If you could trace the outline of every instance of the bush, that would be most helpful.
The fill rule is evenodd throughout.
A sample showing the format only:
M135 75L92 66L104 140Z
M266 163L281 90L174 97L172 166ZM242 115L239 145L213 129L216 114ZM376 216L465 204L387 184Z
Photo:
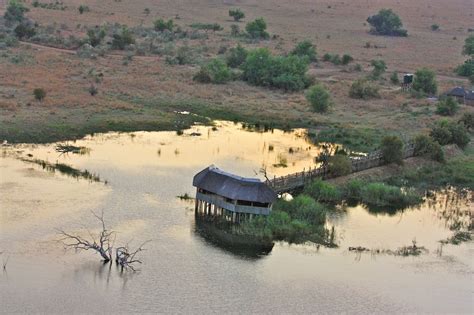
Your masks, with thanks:
M331 61L332 57L332 55L328 53L327 53L323 55L323 61L327 62L330 61Z
M243 71L243 79L253 85L273 87L279 88L288 91L296 91L304 89L309 85L310 81L306 74L308 67L308 62L307 58L302 58L295 56L290 56L286 57L280 56L272 56L268 49L264 48L258 48L248 53L246 60L241 67Z
M452 97L448 97L443 99L438 102L437 107L436 113L440 115L447 116L452 116L458 111L459 107L459 105L457 101Z
M470 137L468 131L466 127L463 123L457 123L452 121L442 120L437 123L437 125L430 131L430 136L437 142L441 145L456 144L463 149L470 141Z
M326 112L331 104L331 98L329 93L325 88L325 87L319 84L318 84L309 88L309 89L306 94L306 98L309 103L310 103L314 110L315 111L319 113L323 113Z
M431 30L434 31L438 31L440 27L439 26L438 24L432 24L431 26Z
M269 35L266 31L267 26L265 21L263 18L259 18L255 20L246 24L246 31L251 38L258 39L268 39Z
M378 87L369 81L368 81L364 79L359 79L352 84L350 89L349 96L353 98L360 99L364 99L379 98Z
M35 88L33 92L33 94L36 100L41 101L39 102L43 101L46 96L46 91L44 89L40 88Z
M16 0L9 0L7 8L4 14L4 17L7 22L11 24L16 23L22 23L25 18L24 13L28 12L30 10L24 6L20 1Z
M439 162L444 162L444 153L440 144L436 142L428 136L424 135L418 135L414 140L414 156L428 156L432 159Z
M371 74L371 79L375 80L379 79L381 75L385 72L387 68L386 63L382 60L372 60L370 64L374 67Z
M353 179L349 181L348 181L346 185L343 187L344 191L344 196L346 199L353 200L360 200L361 196L361 192L365 184L363 181L357 179Z
M95 47L101 44L102 40L106 37L106 33L105 29L96 27L95 29L89 29L87 32L87 40L90 45L94 47Z
M231 36L234 36L235 37L240 35L240 27L238 25L232 24L231 27Z
M465 43L463 49L463 54L466 55L470 56L474 55L474 35L470 35L467 39L466 37Z
M408 35L406 30L402 29L403 25L399 16L390 9L381 9L378 14L368 17L367 21L372 27L371 32L375 34L391 36L406 36Z
M113 34L112 44L112 48L115 49L124 50L127 46L135 43L135 41L131 32L126 26L122 26L122 28L118 31Z
M390 80L392 84L398 85L400 81L399 82L398 72L394 71L390 77Z
M369 205L380 206L389 206L395 208L400 207L404 207L415 204L419 203L423 200L414 191L410 190L403 191L401 188L394 186L388 185L381 183L370 183L363 187L360 193L361 195L361 201Z
M336 186L330 184L320 179L317 179L305 187L304 193L312 197L317 201L326 202L338 202L341 198L341 193Z
M465 61L464 64L458 66L455 70L455 71L458 75L468 77L472 77L474 74L474 59L469 59Z
M234 21L239 21L245 17L245 15L243 11L241 9L237 8L238 9L230 9L229 12L229 16L232 17L233 17Z
M416 71L414 77L412 88L416 91L427 94L432 95L436 94L437 90L437 85L435 72L427 68L423 68Z
M399 137L395 136L387 136L382 139L381 148L383 159L387 164L392 163L403 164L403 148L404 146L402 141Z
M89 12L90 10L88 6L84 5L80 5L78 8L79 13L82 14L85 12Z
M291 54L296 56L303 57L307 57L309 61L316 61L317 57L316 49L314 45L309 40L305 40L300 42L299 42L292 51Z
M342 63L343 65L347 65L348 64L354 60L353 57L347 54L344 54L342 58Z
M161 18L155 21L154 22L154 29L157 31L162 32L166 30L171 32L172 31L173 31L174 26L174 22L171 18L167 21L161 19Z
M36 33L36 29L34 28L35 27L24 22L22 22L16 26L14 30L15 36L21 40L21 39L33 37Z
M202 30L209 31L207 30L218 31L223 30L223 28L217 23L193 23L195 24L191 24L191 27L198 30Z
M459 122L463 124L466 128L468 130L473 130L474 128L474 113L464 113L462 117Z
M352 164L350 159L347 155L337 154L335 155L330 157L328 166L329 170L330 173L337 177L338 176L344 176L350 174L352 171Z
M222 84L227 82L231 80L232 74L230 70L227 66L222 60L218 59L213 59L208 63L200 69L200 70L193 78L193 80L203 83L211 83Z
M226 57L226 62L229 67L236 68L243 64L247 58L248 52L245 48L238 44L238 46L234 48L229 49L229 50Z

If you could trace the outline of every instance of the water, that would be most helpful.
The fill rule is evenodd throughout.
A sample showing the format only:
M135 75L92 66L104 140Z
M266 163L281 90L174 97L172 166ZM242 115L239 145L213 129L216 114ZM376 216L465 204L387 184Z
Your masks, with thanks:
M461 220L469 220L471 212L470 196L463 198L451 193L438 193L436 201L428 201L419 207L394 213L372 212L361 206L342 208L328 218L328 225L335 225L339 248L331 249L310 245L291 245L278 242L269 253L234 251L210 239L195 226L192 202L181 200L175 196L195 193L191 183L194 174L210 164L244 176L263 178L258 169L265 165L269 176L282 175L315 166L314 158L320 150L306 141L301 130L291 133L278 131L263 133L243 131L240 126L220 121L221 126L215 131L208 127L197 126L179 136L172 132L138 132L131 134L114 133L85 138L74 143L91 149L86 155L58 154L52 145L23 145L5 149L0 162L0 248L2 261L9 257L6 270L0 274L0 300L2 312L51 312L55 313L90 312L232 313L239 312L263 313L366 312L473 312L473 242L444 246L441 253L439 240L452 236L451 221L446 221L447 212L453 212ZM70 232L98 231L99 225L90 212L103 212L108 226L117 232L116 245L128 243L134 247L146 240L152 240L141 255L143 262L138 273L121 272L113 265L101 265L98 255L88 252L64 252L55 229L61 228ZM90 182L44 171L40 166L20 161L13 156L13 152L23 157L32 154L34 158L63 163L98 174L104 182ZM415 237L418 245L427 247L429 253L416 257L402 257L387 255L356 254L348 251L348 246L363 246L373 249L393 249L410 244ZM289 167L274 167L284 156ZM190 136L193 131L202 135Z

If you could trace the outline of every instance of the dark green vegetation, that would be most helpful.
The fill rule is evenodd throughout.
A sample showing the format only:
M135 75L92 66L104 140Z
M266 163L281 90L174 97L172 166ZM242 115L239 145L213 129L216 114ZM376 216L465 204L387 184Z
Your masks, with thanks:
M392 163L403 164L403 151L404 145L402 141L399 137L395 136L387 136L382 139L381 148L383 159L387 164Z
M251 22L247 23L246 28L245 28L247 33L250 38L257 39L267 39L270 37L267 31L266 30L267 26L265 21L263 18L259 18Z
M256 236L265 240L280 240L292 243L303 243L309 241L331 247L336 246L335 241L335 229L329 230L324 227L327 212L332 210L326 206L316 201L312 198L306 195L300 195L290 201L278 200L274 205L270 216L266 217L262 217L243 223L239 227L239 233Z
M274 87L288 91L297 91L303 89L310 85L310 80L306 73L308 69L308 59L299 57L294 55L287 56L273 56L267 48L259 48L249 52L245 61L240 68L243 70L242 78L250 84L260 86Z
M309 40L305 40L300 42L299 42L291 52L291 55L293 55L301 57L305 57L309 59L309 61L316 61L317 59L316 47Z
M368 77L372 80L378 80L385 72L387 68L385 61L381 60L373 60L372 59L371 64L373 67L373 69L370 76Z
M42 88L36 88L33 90L33 94L36 100L41 101L39 102L43 101L46 96L46 91Z
M466 37L465 43L463 49L463 55L467 55L468 59L461 65L456 68L455 71L458 75L464 76L470 78L471 82L474 82L474 35L470 35L467 39Z
M309 88L307 92L306 93L306 98L307 100L311 105L315 112L322 113L326 112L331 104L331 100L329 92L325 89L325 87L320 84L318 84Z
M231 48L228 51L226 57L226 62L228 66L232 68L236 68L243 64L246 60L248 53L248 52L244 47L239 44L237 47Z
M378 14L368 17L367 22L372 26L371 33L379 35L394 36L407 36L408 34L406 30L402 28L403 26L402 22L399 16L390 9L381 9Z
M336 143L341 144L345 147L360 152L369 152L379 148L379 145L385 133L385 132L376 129L368 128L349 128L338 125L334 125L326 127L317 133L309 133L310 139L316 143Z
M379 90L378 86L374 83L368 80L364 79L360 79L353 82L350 89L349 95L351 98L360 99L366 99L379 98L380 96L378 90L379 92Z
M470 232L462 231L457 231L453 236L445 240L440 241L441 243L446 244L458 245L464 242L472 240L472 236Z
M454 144L458 145L459 147L464 148L468 144L470 140L470 136L468 131L464 123L458 123L453 121L443 120L445 119L439 121L433 128L430 133L430 136L437 142L441 145Z
M423 69L418 69L415 73L412 88L416 91L429 95L435 95L437 92L437 85L435 72L427 68L421 68Z
M201 67L200 71L192 79L201 83L208 83L223 84L231 80L232 74L225 62L219 59L215 58L210 61L205 65Z
M445 161L444 151L442 149L441 145L432 138L426 135L419 135L415 137L414 142L415 147L414 148L414 156L424 156L429 158L435 161L441 162Z
M448 97L441 100L437 103L437 106L436 113L440 115L447 116L452 116L458 111L459 107L459 105L457 101L452 97Z
M112 45L113 49L123 50L129 45L130 45L136 42L131 31L125 26L124 26L119 30L118 30L113 34Z
M245 17L245 13L239 8L235 8L237 9L230 9L229 12L229 16L233 18L234 20L238 22L239 21Z

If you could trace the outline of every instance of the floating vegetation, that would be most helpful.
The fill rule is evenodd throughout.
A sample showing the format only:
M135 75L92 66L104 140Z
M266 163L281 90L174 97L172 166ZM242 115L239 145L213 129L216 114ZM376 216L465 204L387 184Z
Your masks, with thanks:
M79 170L68 165L63 163L51 163L47 161L37 159L19 158L23 161L29 163L33 163L38 165L42 167L42 169L52 173L56 173L56 171L62 174L78 179L80 178L88 180L91 182L103 182L98 175L91 173L87 170ZM107 181L104 181L104 184L107 184Z
M428 251L425 247L416 245L416 240L412 240L412 245L408 246L404 246L399 248L395 250L385 249L372 249L360 246L354 247L350 247L347 249L351 252L355 252L359 255L363 253L370 253L373 255L380 254L384 254L398 256L418 256L421 254L428 253Z
M463 242L466 242L472 240L472 236L470 232L462 231L457 231L452 237L448 238L445 240L439 241L443 244L447 244L458 245Z
M178 195L177 198L181 199L179 200L184 200L189 201L187 200L191 200L195 199L188 194L189 193L185 193L182 195Z
M57 144L55 148L56 151L61 153L62 154L70 153L83 155L85 154L89 154L90 152L90 148L79 146L70 145L64 144Z

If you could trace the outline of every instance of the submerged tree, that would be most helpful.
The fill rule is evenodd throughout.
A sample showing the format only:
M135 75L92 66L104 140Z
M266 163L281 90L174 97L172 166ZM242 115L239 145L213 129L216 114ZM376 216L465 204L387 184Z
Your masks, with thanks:
M105 263L112 261L112 255L116 232L107 228L105 222L103 212L100 216L93 212L92 213L101 224L101 230L97 235L93 235L93 233L88 230L88 234L89 238L84 237L79 235L66 232L60 229L58 232L61 237L59 240L64 245L65 249L84 250L93 250L99 254ZM129 269L133 271L137 271L133 265L137 263L142 264L141 260L137 259L136 257L138 253L144 250L143 246L150 241L146 241L135 250L130 249L128 245L119 247L116 250L116 263L121 266L122 269Z

